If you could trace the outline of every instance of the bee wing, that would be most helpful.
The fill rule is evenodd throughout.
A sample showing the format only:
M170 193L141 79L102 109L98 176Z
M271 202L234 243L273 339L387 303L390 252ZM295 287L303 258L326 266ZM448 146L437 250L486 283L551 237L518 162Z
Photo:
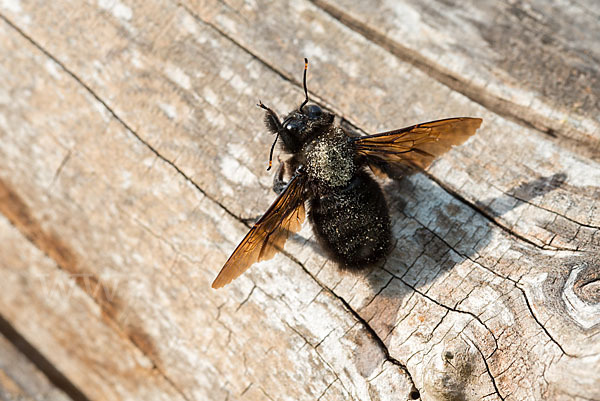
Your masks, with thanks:
M253 264L259 261L269 259L282 249L289 235L300 230L302 224L305 218L304 196L305 192L306 174L296 173L284 190L252 228L237 247L229 258L212 284L212 288L220 288L226 285L239 276Z
M466 141L478 129L482 122L481 118L457 117L419 124L401 129L353 139L356 152L365 158L372 169L377 173L384 172L389 175L394 171L409 172L417 168L424 169L428 167L434 159L447 151L453 146L459 145Z

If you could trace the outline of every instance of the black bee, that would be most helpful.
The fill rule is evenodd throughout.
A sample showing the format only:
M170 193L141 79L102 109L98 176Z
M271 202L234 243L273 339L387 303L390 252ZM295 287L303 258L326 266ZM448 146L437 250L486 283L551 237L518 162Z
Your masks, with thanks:
M289 235L300 229L305 217L305 201L309 203L309 218L317 238L327 253L345 269L360 270L381 260L389 253L392 243L389 212L382 190L367 169L377 174L392 176L428 167L434 159L456 145L461 144L475 132L482 122L479 118L458 117L430 122L369 136L351 136L340 127L334 125L334 115L313 104L307 105L309 100L305 78L309 60L305 59L303 83L306 98L300 106L288 114L282 122L272 110L260 102L258 106L264 109L266 126L276 137L270 152L269 165L270 170L274 146L279 137L283 142L283 149L293 156L281 164L274 178L273 189L279 195L263 216L258 220L227 261L211 286L218 289L229 283L256 262L272 258L284 245ZM287 184L283 178L286 171L293 173Z

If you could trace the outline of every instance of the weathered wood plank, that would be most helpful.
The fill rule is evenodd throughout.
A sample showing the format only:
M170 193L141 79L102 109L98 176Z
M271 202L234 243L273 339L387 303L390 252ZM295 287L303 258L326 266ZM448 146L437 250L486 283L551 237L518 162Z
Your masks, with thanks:
M600 27L598 23L600 12L597 2L564 0L551 3L542 0L495 2L434 0L425 2L414 0L399 2L384 0L371 2L314 0L314 4L357 32L449 86L499 114L538 128L558 140L560 144L592 157L597 161L600 156L600 120L598 116L600 101Z
M12 55L3 72L11 86L1 96L12 101L2 104L1 173L5 193L0 204L2 213L59 267L54 269L104 318L102 328L90 328L90 344L78 343L79 353L69 356L68 339L77 335L42 315L55 308L58 316L66 316L82 306L75 300L57 306L41 301L30 305L41 312L40 319L22 321L28 314L23 303L3 302L9 320L73 381L94 399L121 399L158 398L169 389L177 391L169 399L227 399L241 396L280 399L326 399L342 393L344 398L364 399L393 387L407 394L411 388L405 374L397 365L387 362L384 350L362 323L344 307L343 303L283 255L272 261L286 277L285 286L263 274L255 281L249 275L231 291L216 293L208 288L217 267L247 228L206 196L167 161L161 158L121 123L86 88L8 26L3 24L2 54ZM97 361L97 349L107 350L105 343L121 344L111 337L122 335L150 371L137 368L135 377L123 371L130 366L127 349L107 353L114 361ZM2 254L8 265L27 264L30 258L17 252ZM87 385L83 376L99 369L104 373ZM46 334L35 342L36 324L46 325ZM18 276L25 286L34 285L35 275ZM15 294L6 292L8 299L22 293L13 283ZM149 393L141 397L135 395L134 390ZM63 347L51 342L58 336ZM84 327L77 319L70 323Z
M452 161L456 156L443 158L447 169L454 168L457 174L432 174L472 202L483 201L481 194L490 200L507 194L510 202L523 205L526 201L541 209L534 212L544 214L544 208L557 215L548 214L544 220L555 220L563 216L576 221L573 231L583 224L598 228L600 220L600 212L594 206L598 177L596 170L587 173L588 160L562 151L563 147L555 146L542 135L509 123L493 114L485 111L386 52L322 14L321 10L307 2L295 2L291 5L280 3L266 7L245 5L235 9L213 1L190 2L191 6L198 16L216 27L269 65L277 65L278 70L292 81L299 81L298 52L290 52L285 43L266 41L260 38L295 37L298 45L293 46L311 58L317 71L310 74L311 92L327 104L333 104L336 111L368 132L376 132L421 121L456 115L470 114L483 116L486 120L481 135L475 137L471 145L461 148L466 152L459 162ZM528 227L532 232L522 231L523 227L513 227L518 220L518 216L507 212L506 208L494 204L489 212L509 228L541 245L546 245L558 233L556 241L560 247L568 239L559 237L563 229L547 230L543 227ZM555 193L537 193L527 186L534 179L540 179L539 186L552 187L565 180L561 174L568 174L571 181L586 180L573 189L566 187L558 197ZM471 161L481 155L486 155L479 166ZM592 240L588 237L576 241L579 246ZM375 68L362 60L378 60ZM468 179L460 171L469 169ZM549 163L559 157L559 164Z
M76 76L69 77L50 59L25 53L23 63L14 60L5 75L18 84L10 92L18 102L1 110L10 120L1 127L7 133L29 133L29 137L6 137L9 151L2 155L4 175L41 221L87 261L84 265L52 256L72 272L86 271L104 279L111 274L135 276L140 293L125 293L116 306L95 299L171 381L187 396L254 397L304 396L363 399L369 391L382 391L398 380L406 395L410 389L396 365L384 363L374 370L361 359L384 361L386 351L368 336L365 349L349 328L358 326L361 338L369 329L343 306L342 299L380 336L392 357L405 364L425 399L433 399L448 390L435 380L446 377L467 399L494 398L496 389L506 399L569 399L598 397L598 335L594 291L598 263L595 254L599 241L598 164L573 154L545 136L506 121L442 85L347 28L308 2L286 4L189 2L185 8L166 2L80 4L76 3L21 3L21 10L6 12L12 22ZM367 132L453 115L484 116L484 129L466 146L452 152L430 168L429 179L421 174L386 187L393 206L397 248L384 268L362 277L341 275L320 255L307 227L287 248L308 272L282 256L253 269L224 293L208 293L208 284L245 229L233 219L258 215L270 202L269 175L263 172L270 138L262 133L259 110L248 112L258 97L281 112L290 108L303 97L298 86L301 55L312 58L309 88L316 98ZM36 93L59 92L63 98L56 104L29 98L30 87L36 88L26 67L35 69L53 84ZM44 142L35 159L27 156L30 143ZM464 368L455 377L446 350ZM244 372L235 372L239 355L246 355ZM472 383L460 375L466 372L485 381ZM167 346L171 338L181 339L175 352ZM300 380L289 375L299 369L309 372ZM200 382L189 371L209 372ZM118 205L117 209L102 215L103 205ZM180 295L181 287L203 298ZM364 374L376 385L368 391ZM7 29L7 37L19 38L18 32ZM299 350L290 363L289 349ZM57 134L49 142L48 126ZM448 188L444 192L430 177ZM364 60L383 60L372 66ZM10 47L6 54L21 54ZM22 219L14 224L25 230Z
M79 37L70 48L62 49L65 59L77 58L97 61L83 64L75 72L105 100L124 87L132 88L109 105L142 137L169 160L175 160L180 168L210 195L237 215L256 216L266 209L269 201L260 195L257 185L268 186L271 179L265 174L258 178L254 173L264 167L264 147L243 148L239 133L243 126L257 126L257 116L246 113L234 118L231 112L275 93L286 96L286 102L281 104L274 98L275 106L285 110L300 97L272 80L260 79L253 64L257 60L241 53L242 61L217 51L229 41L220 37L214 44L198 44L187 29L190 25L188 19L179 35L188 39L177 40L171 19L160 19L149 25L155 27L155 32L148 32L149 42L140 48L125 46L126 39L119 36L118 27L109 25L103 30L97 29L93 33L72 27L76 32L69 37ZM481 194L505 197L507 202L522 206L507 212L506 205L497 203L487 212L504 226L543 246L574 248L593 246L592 236L600 221L600 212L595 208L597 173L587 173L587 161L567 154L537 134L514 125L508 125L500 131L487 129L490 134L467 149L469 159L486 152L486 165L470 166L469 178L456 174L444 179L454 191L466 185L470 187L460 194L472 202L481 201ZM311 55L320 73L310 76L317 96L332 100L340 113L370 132L460 113L471 110L473 114L483 114L492 125L494 116L466 103L453 92L416 72L402 71L396 59L341 27L336 32L332 27L327 33L322 29L336 21L322 16L320 10L309 5L306 13L313 24L321 23L320 34L309 32L307 39L302 36L302 20L281 22L285 6L271 5L272 13L255 12L241 18L243 10L236 13L215 3L201 6L210 22L210 13L216 13L223 21L221 29L235 25L241 43L256 53L262 37L272 37L278 32L285 37L297 34L314 48L315 43L326 43L330 31L343 42L359 41L354 50L330 46L327 58L334 63L323 62L313 49ZM282 72L294 81L299 76L297 58L282 46L277 50L270 44L259 56L271 65L280 60ZM183 108L175 117L175 123L193 125L183 128L184 139L166 144L159 137L161 132L169 132L171 120L165 109ZM561 182L568 166L576 188L567 187L556 192L536 193L528 184L535 177L539 186L552 187ZM86 14L86 10L69 11L69 7L53 11L45 8L35 29L42 30L61 15ZM518 226L521 207L533 207L532 213L543 215L542 225ZM240 211L231 186L245 184L250 202ZM369 59L384 60L375 79L370 76L367 64L358 62L366 50ZM58 55L62 51L51 47L60 42L60 35L50 40L57 31L40 32L41 43ZM393 97L384 91L368 92L374 79L384 87L403 87L403 93ZM229 89L217 97L213 88L202 83L211 78L215 87ZM252 87L234 72L249 69ZM160 98L166 93L178 93L168 106ZM270 141L268 137L259 134L252 140L265 145ZM148 82L147 77L157 70L162 72L162 78ZM180 91L193 86L198 88L193 95L184 96ZM515 149L525 148L526 157L512 157ZM136 61L140 54L153 58L147 63ZM343 91L335 89L346 81L353 85ZM462 161L446 167L464 170ZM227 154L216 138L223 138L227 145ZM127 106L133 102L141 107L134 112ZM143 50L150 45L155 53L146 55ZM559 156L558 166L547 162ZM217 180L224 170L227 180ZM369 98L369 102L358 102L353 99ZM94 71L101 65L104 76ZM238 174L226 173L237 166ZM144 70L143 65L151 65L151 71ZM202 143L193 140L202 134ZM240 166L239 159L250 160ZM212 162L215 156L221 161L217 164ZM213 123L208 124L200 117L205 117ZM425 85L430 93L422 94ZM516 132L505 136L506 130ZM98 41L98 35L103 35L104 40ZM145 115L139 109L149 109ZM123 44L107 46L118 41ZM268 22L261 25L260 18ZM203 116L196 115L202 109Z
M54 261L43 254L49 249L40 249L29 242L4 216L0 216L0 246L2 278L0 282L0 307L6 320L49 359L83 394L91 399L128 399L183 400L176 390L164 377L157 373L152 361L135 346L130 339L105 317L98 304L76 284L86 283L90 292L100 292L106 290L96 286L92 276L82 272L79 276L73 276L57 267ZM33 386L36 379L24 371L16 373L14 381L28 383ZM8 201L3 185L1 199L5 208ZM41 232L30 232L37 237L34 242L43 240ZM8 362L7 355L2 354L3 363Z
M409 113L423 110L423 103L414 104L426 86L431 101L426 110L463 109L448 114L464 114L464 110L474 110L471 115L483 116L489 125L467 146L435 165L430 172L463 198L485 205L482 211L492 211L491 216L506 229L537 245L530 249L488 227L485 219L434 187L428 188L427 182L415 177L418 186L407 185L396 193L415 194L413 203L405 206L405 213L434 234L435 241L414 246L412 240L419 233L403 220L398 221L400 242L405 248L391 266L398 266L398 276L414 287L426 285L426 293L435 292L434 300L448 308L441 316L460 305L471 304L458 311L491 317L498 314L512 317L510 321L493 321L493 327L485 326L498 345L490 345L492 372L501 372L500 394L510 394L519 399L560 398L566 383L559 375L553 376L554 384L539 384L539 378L550 364L563 353L571 355L594 355L590 369L598 360L597 350L580 348L581 344L591 345L588 334L597 338L598 331L587 326L570 328L571 318L558 319L557 308L565 308L552 295L566 290L567 273L578 264L593 278L597 267L598 223L596 202L598 175L598 163L582 160L538 135L490 115L413 71L400 73L394 59L341 28L336 32L333 21L323 18L317 10L302 2L266 8L245 5L233 10L214 4L210 8L204 3L190 6L197 15L215 26L268 64L281 66L286 76L292 76L287 64L276 61L290 57L283 43L264 42L261 38L296 36L301 49L314 59L325 60L325 69L336 78L331 82L354 82L350 89L320 82L315 92L328 103L343 107L342 114L366 127L380 125L380 113L387 108L395 107ZM389 99L391 91L366 90L365 80L351 78L369 76L369 67L359 73L361 67L355 60L382 60L377 66L377 82L388 88L404 88L400 98ZM571 249L590 249L592 254L544 253L535 248L553 244L569 250L561 236L577 236L584 227L589 229L585 239L577 238ZM418 354L418 343L404 349L405 357L395 353L409 336L410 331L390 340L390 353L401 361ZM449 278L443 274L437 278L441 284L430 289L431 266L441 263L449 270ZM546 339L546 347L553 343L556 354L549 348L532 349L528 342L531 336ZM575 223L572 230L564 229L564 222L574 210L587 222ZM593 385L578 388L579 394L592 394L599 379L597 368L593 368ZM455 250L466 265L465 273L456 273L457 267L451 258ZM583 201L565 204L562 191L553 193L557 186ZM351 297L358 292L354 283L351 292L338 291L337 280L325 281L343 296ZM416 268L406 259L407 247L416 249L415 257L421 265ZM501 295L491 304L479 287L484 283L488 290ZM508 282L496 282L485 274L476 270L487 269ZM380 328L373 324L382 338L389 339L385 318ZM388 309L389 303L376 298L371 304L376 309ZM460 285L460 294L446 294L452 282ZM420 361L415 363L416 377L426 378ZM590 181L576 189L570 184L583 178ZM517 349L528 349L528 360L523 362ZM363 314L361 300L349 303ZM586 374L584 370L569 370L576 378ZM584 295L585 302L595 304L594 298ZM406 315L401 313L396 322L405 322ZM356 99L369 99L368 103L352 103ZM422 262L423 253L435 257ZM539 292L540 279L548 287ZM511 340L497 339L499 332ZM423 250L434 244L435 251ZM545 213L550 211L558 212L554 217ZM405 293L397 288L391 294ZM514 338L522 338L519 344L514 343ZM522 177L520 182L513 181L516 176ZM445 99L453 99L450 106Z
M35 400L36 401L66 401L71 400L63 391L52 384L41 371L20 352L4 337L0 335L0 399L10 401L16 400L25 401Z

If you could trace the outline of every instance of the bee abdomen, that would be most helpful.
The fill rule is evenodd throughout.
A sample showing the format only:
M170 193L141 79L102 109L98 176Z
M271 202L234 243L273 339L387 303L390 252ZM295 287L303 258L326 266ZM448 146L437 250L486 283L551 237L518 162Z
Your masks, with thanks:
M391 242L390 221L386 202L380 187L367 173L360 171L354 176L346 187L337 188L322 196L316 196L311 200L309 217L318 239L330 256L339 262L342 267L350 269L359 269L367 267L383 259L388 254Z

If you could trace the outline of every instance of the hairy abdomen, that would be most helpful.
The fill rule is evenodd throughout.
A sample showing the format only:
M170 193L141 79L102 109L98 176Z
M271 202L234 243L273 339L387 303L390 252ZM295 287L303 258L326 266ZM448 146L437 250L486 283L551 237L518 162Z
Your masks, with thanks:
M318 239L331 257L338 261L342 267L350 269L361 269L379 261L388 254L391 242L390 223L387 205L380 187L365 171L359 171L351 180L347 186L333 189L328 194L314 197L310 200L309 218L312 224Z

